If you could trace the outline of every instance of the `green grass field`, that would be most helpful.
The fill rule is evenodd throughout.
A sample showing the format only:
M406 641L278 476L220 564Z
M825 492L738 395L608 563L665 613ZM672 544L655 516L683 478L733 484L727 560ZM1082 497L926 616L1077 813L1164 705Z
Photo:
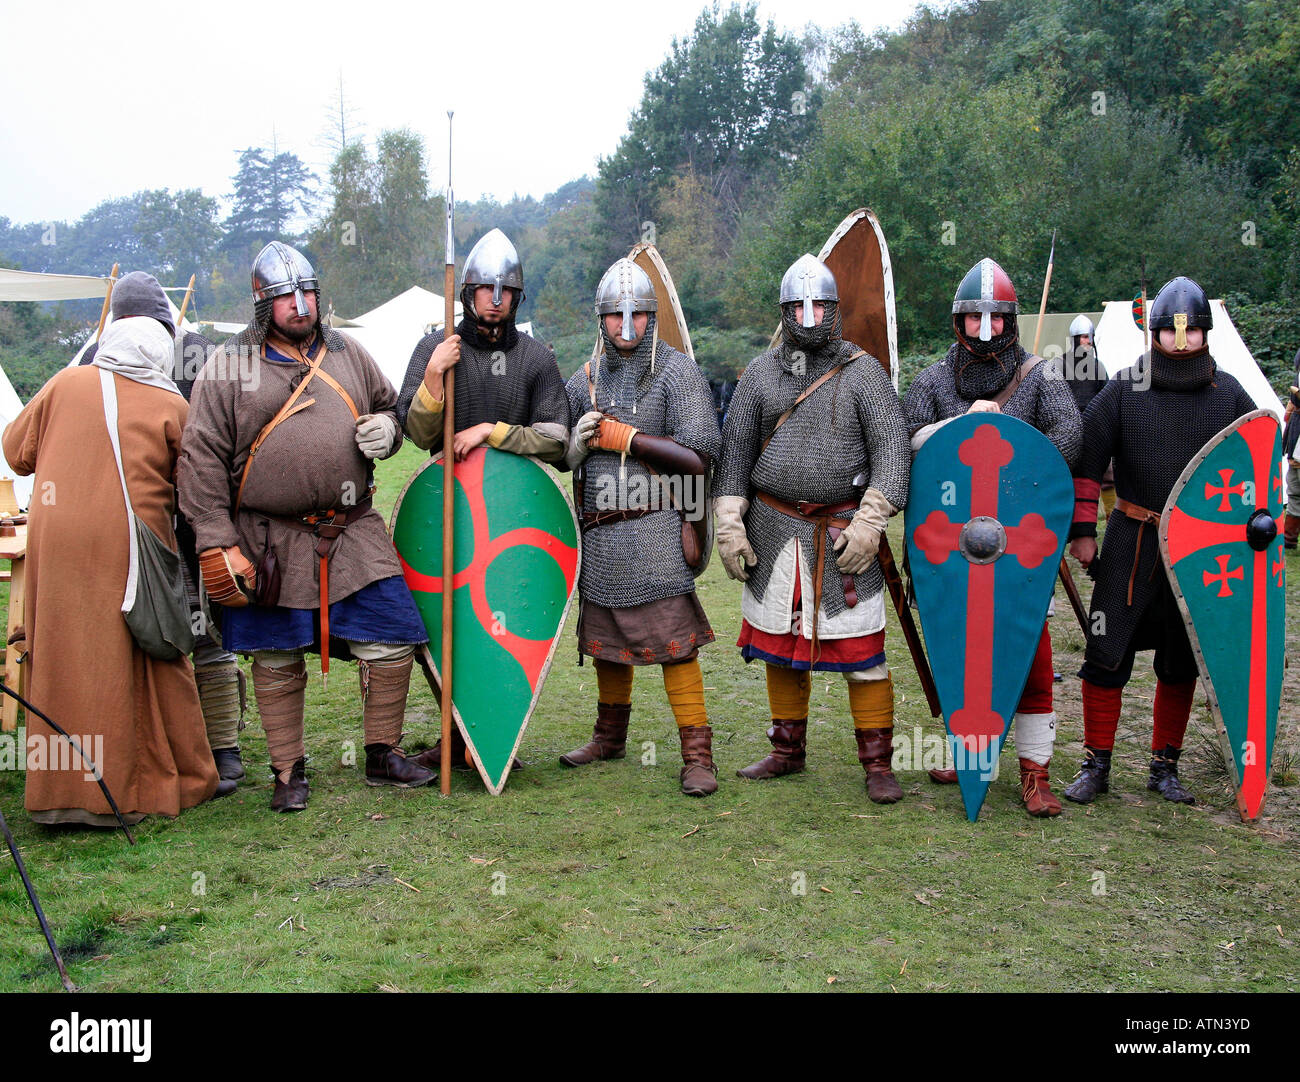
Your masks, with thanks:
M1292 765L1300 755L1296 675L1287 674L1275 777L1263 822L1243 826L1228 794L1208 713L1199 695L1181 774L1201 803L1179 808L1145 791L1154 680L1147 655L1127 691L1110 794L1088 808L1068 804L1059 820L1033 820L1020 809L1015 758L1008 750L978 823L967 823L955 787L935 787L919 771L901 774L905 801L885 808L867 802L841 678L816 677L805 774L763 783L743 782L733 772L764 753L768 721L763 672L738 657L739 591L714 560L699 588L719 641L701 652L721 789L706 801L679 795L677 739L657 668L638 672L627 759L566 771L556 757L589 737L595 706L594 670L577 666L572 630L567 629L522 748L525 763L498 799L486 794L474 774L455 772L452 793L368 789L344 752L362 743L354 666L338 664L327 695L314 678L307 693L310 808L294 816L272 815L265 743L252 704L242 746L250 777L233 797L140 825L134 849L117 833L52 831L30 824L22 810L23 778L0 771L0 798L77 985L93 990L897 990L1289 990L1300 980L1299 790ZM58 980L8 853L0 857L0 990L58 990ZM1055 789L1075 774L1081 750L1078 668L1083 642L1062 599L1052 629L1061 673ZM936 734L896 627L887 638L898 691L896 732ZM417 671L408 711L407 749L433 742L438 710ZM410 447L381 467L377 503L386 514L422 456Z

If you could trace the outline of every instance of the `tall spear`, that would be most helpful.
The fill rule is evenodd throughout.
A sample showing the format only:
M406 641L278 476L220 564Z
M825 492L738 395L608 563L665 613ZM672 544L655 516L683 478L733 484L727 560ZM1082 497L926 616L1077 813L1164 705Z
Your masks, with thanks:
M118 275L119 264L115 262L110 273L107 288L95 337L96 343L101 336L110 310L111 298L115 282Z
M1032 352L1037 356L1047 301L1054 264L1054 249L1056 232L1054 228L1045 280L1043 289Z
M182 334L182 326L189 303L193 294L196 278L196 274L192 274L190 279L180 307L177 322L177 332Z
M1064 588L1072 609L1086 638L1088 633L1087 619L1078 590L1067 562L1063 556L1058 571L1058 577ZM1054 229L1040 306L1032 353L1036 355L1039 347L1047 302L1054 265L1054 251L1056 230Z
M440 792L443 796L450 795L452 713L454 542L454 428L455 424L454 393L455 369L453 365L444 372L443 451L443 506L441 720ZM454 331L455 258L454 247L454 195L452 185L452 110L447 113L449 121L444 288L444 342Z

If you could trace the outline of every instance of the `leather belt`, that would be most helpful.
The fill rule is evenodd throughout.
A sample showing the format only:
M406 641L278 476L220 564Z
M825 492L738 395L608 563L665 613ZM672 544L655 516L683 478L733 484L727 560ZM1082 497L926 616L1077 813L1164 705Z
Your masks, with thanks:
M827 536L833 541L839 537L844 526L831 526L834 517L858 510L859 501L852 500L834 504L820 504L807 501L790 502L758 490L756 498L783 514L814 524L814 609L811 647L813 663L817 661L819 646L818 620L821 604ZM846 604L853 608L858 600L852 575L842 575Z
M335 541L345 530L349 524L370 510L374 491L373 486L358 504L344 509L330 509L314 511L300 516L265 515L293 529L314 534L317 540L314 549L320 560L320 617L322 672L323 685L327 686L329 667L329 621L328 560Z
M631 508L594 512L582 511L581 520L581 528L584 533L592 529L609 524L637 519L662 508Z
M1135 577L1140 558L1143 531L1147 525L1158 526L1161 518L1160 514L1122 498L1116 500L1116 508L1127 517L1138 522L1139 527L1134 556L1127 589L1127 605L1132 606ZM1155 564L1153 564L1149 580L1154 576Z

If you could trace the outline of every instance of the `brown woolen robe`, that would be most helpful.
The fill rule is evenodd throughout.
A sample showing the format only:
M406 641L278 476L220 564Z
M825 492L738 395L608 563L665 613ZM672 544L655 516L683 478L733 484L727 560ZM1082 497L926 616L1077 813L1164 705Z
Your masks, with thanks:
M104 737L99 767L122 813L174 815L211 797L218 782L189 658L166 662L153 659L137 646L121 614L129 560L128 520L104 414L98 367L64 369L52 377L3 433L3 452L16 473L37 475L29 515L25 625L31 660L30 701L75 737L94 759L94 737ZM135 513L173 548L174 480L187 404L181 396L115 375L123 464ZM96 822L91 816L111 814L111 808L75 753L62 757L74 770L33 769L29 746L25 806L40 822ZM38 717L27 717L28 740L38 736L51 753L58 738Z

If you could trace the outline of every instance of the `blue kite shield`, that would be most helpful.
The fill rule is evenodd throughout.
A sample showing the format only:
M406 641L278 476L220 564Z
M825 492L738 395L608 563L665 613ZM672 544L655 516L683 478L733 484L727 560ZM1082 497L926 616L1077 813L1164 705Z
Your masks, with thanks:
M1052 596L1073 510L1073 487L1070 472L1056 447L1032 426L1001 414L983 413L961 416L940 427L922 446L913 464L904 526L914 592L968 819L976 821L1029 672Z
M1262 811L1271 765L1285 664L1285 559L1280 525L1283 508L1282 445L1280 425L1272 413L1260 410L1246 414L1212 438L1184 469L1165 506L1160 529L1161 552L1207 692L1237 793L1237 805L1243 820L1256 820Z

